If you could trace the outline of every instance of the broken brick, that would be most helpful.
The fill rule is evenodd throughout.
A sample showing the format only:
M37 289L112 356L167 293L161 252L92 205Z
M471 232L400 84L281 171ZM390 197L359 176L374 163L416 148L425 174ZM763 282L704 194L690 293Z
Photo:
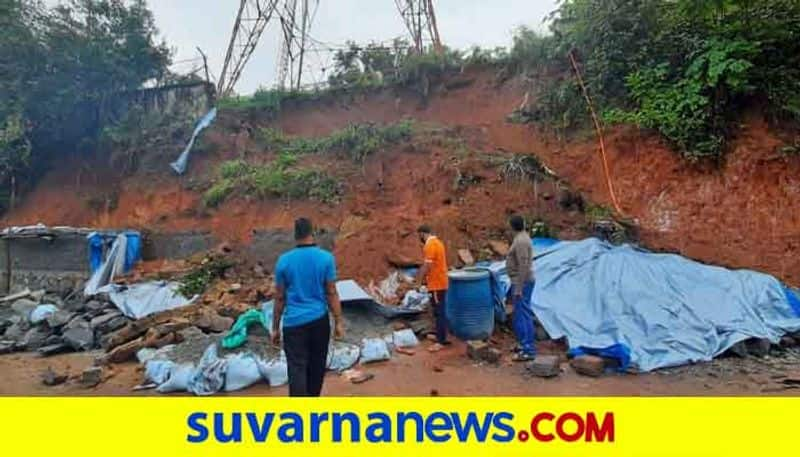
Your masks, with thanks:
M533 361L528 364L526 368L531 375L546 378L558 376L560 373L560 357L552 355L540 355L535 357Z
M594 377L599 377L603 375L605 371L606 363L604 359L600 357L589 355L582 355L576 357L571 360L570 364L577 373L582 375Z
M467 353L468 357L474 360L485 360L488 354L489 346L487 342L474 340L467 342Z
M103 373L103 367L93 366L86 369L82 372L81 379L81 384L88 388L96 386L102 381Z
M502 352L499 349L490 347L486 352L484 359L486 362L495 364L499 362L502 356Z

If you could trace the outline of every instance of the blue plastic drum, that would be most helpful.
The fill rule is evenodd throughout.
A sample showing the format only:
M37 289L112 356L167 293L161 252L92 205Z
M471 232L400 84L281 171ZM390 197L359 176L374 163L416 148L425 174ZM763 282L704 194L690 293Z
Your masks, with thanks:
M450 332L462 340L481 340L486 339L491 335L494 325L494 305L491 288L489 271L481 269L466 269L449 272L449 280L449 286L447 291L445 312Z

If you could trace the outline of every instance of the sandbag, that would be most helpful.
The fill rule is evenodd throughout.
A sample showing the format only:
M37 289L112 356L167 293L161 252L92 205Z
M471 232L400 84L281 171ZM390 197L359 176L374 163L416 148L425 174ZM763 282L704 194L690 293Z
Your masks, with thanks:
M152 382L160 386L170 378L172 370L176 367L174 362L167 360L150 360L145 365L145 381Z
M259 360L258 363L259 370L263 378L267 379L271 387L278 387L288 383L288 366L284 357L267 361L263 361Z
M329 347L327 361L326 365L327 369L334 371L342 371L350 368L357 363L360 354L360 350L358 346L341 342L332 342Z
M169 372L169 378L155 389L160 393L181 392L188 390L188 386L191 380L195 376L196 368L191 364L185 364L172 367Z
M188 390L196 395L202 396L211 395L222 390L225 382L225 374L227 366L227 360L218 358L216 344L211 344L206 350L198 364L196 372L189 382Z
M362 340L360 359L362 363L368 363L378 361L389 360L391 357L387 342L380 338L366 338Z
M402 329L393 333L393 342L394 346L403 348L408 347L412 347L417 346L419 342L413 330L411 329Z
M426 309L430 302L430 294L412 290L407 292L403 299L400 307L405 310L422 312Z
M229 392L245 389L263 379L256 357L252 354L249 353L245 354L237 354L227 358L227 368L225 372L225 376L224 391Z

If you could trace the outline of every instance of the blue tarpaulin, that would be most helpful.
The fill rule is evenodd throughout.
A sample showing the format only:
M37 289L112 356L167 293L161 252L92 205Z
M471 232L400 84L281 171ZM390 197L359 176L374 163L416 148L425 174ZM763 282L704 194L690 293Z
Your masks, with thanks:
M87 236L88 241L90 270L93 274L103 265L105 258L118 234L93 232ZM141 257L141 236L139 232L132 231L128 231L124 233L126 239L123 272L128 273Z
M738 342L751 338L764 338L776 343L784 334L800 330L800 300L796 294L772 276L748 270L733 270L707 265L673 254L655 254L629 245L617 246L595 239L538 244L534 239L535 287L532 300L535 315L552 338L566 337L572 354L591 353L617 358L622 366L641 371L710 360Z

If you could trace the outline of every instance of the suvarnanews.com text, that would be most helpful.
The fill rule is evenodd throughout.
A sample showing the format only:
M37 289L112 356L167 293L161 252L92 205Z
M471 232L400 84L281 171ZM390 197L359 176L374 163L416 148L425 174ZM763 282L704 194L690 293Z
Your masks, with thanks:
M246 442L269 443L317 443L322 442L345 443L446 443L450 442L469 443L504 443L533 441L541 443L558 442L580 442L611 443L615 442L615 425L613 412L535 412L526 418L507 412L464 413L441 411L422 414L414 411L388 413L324 412L305 413L283 412L195 412L187 416L187 431L186 440L190 443L235 443Z

